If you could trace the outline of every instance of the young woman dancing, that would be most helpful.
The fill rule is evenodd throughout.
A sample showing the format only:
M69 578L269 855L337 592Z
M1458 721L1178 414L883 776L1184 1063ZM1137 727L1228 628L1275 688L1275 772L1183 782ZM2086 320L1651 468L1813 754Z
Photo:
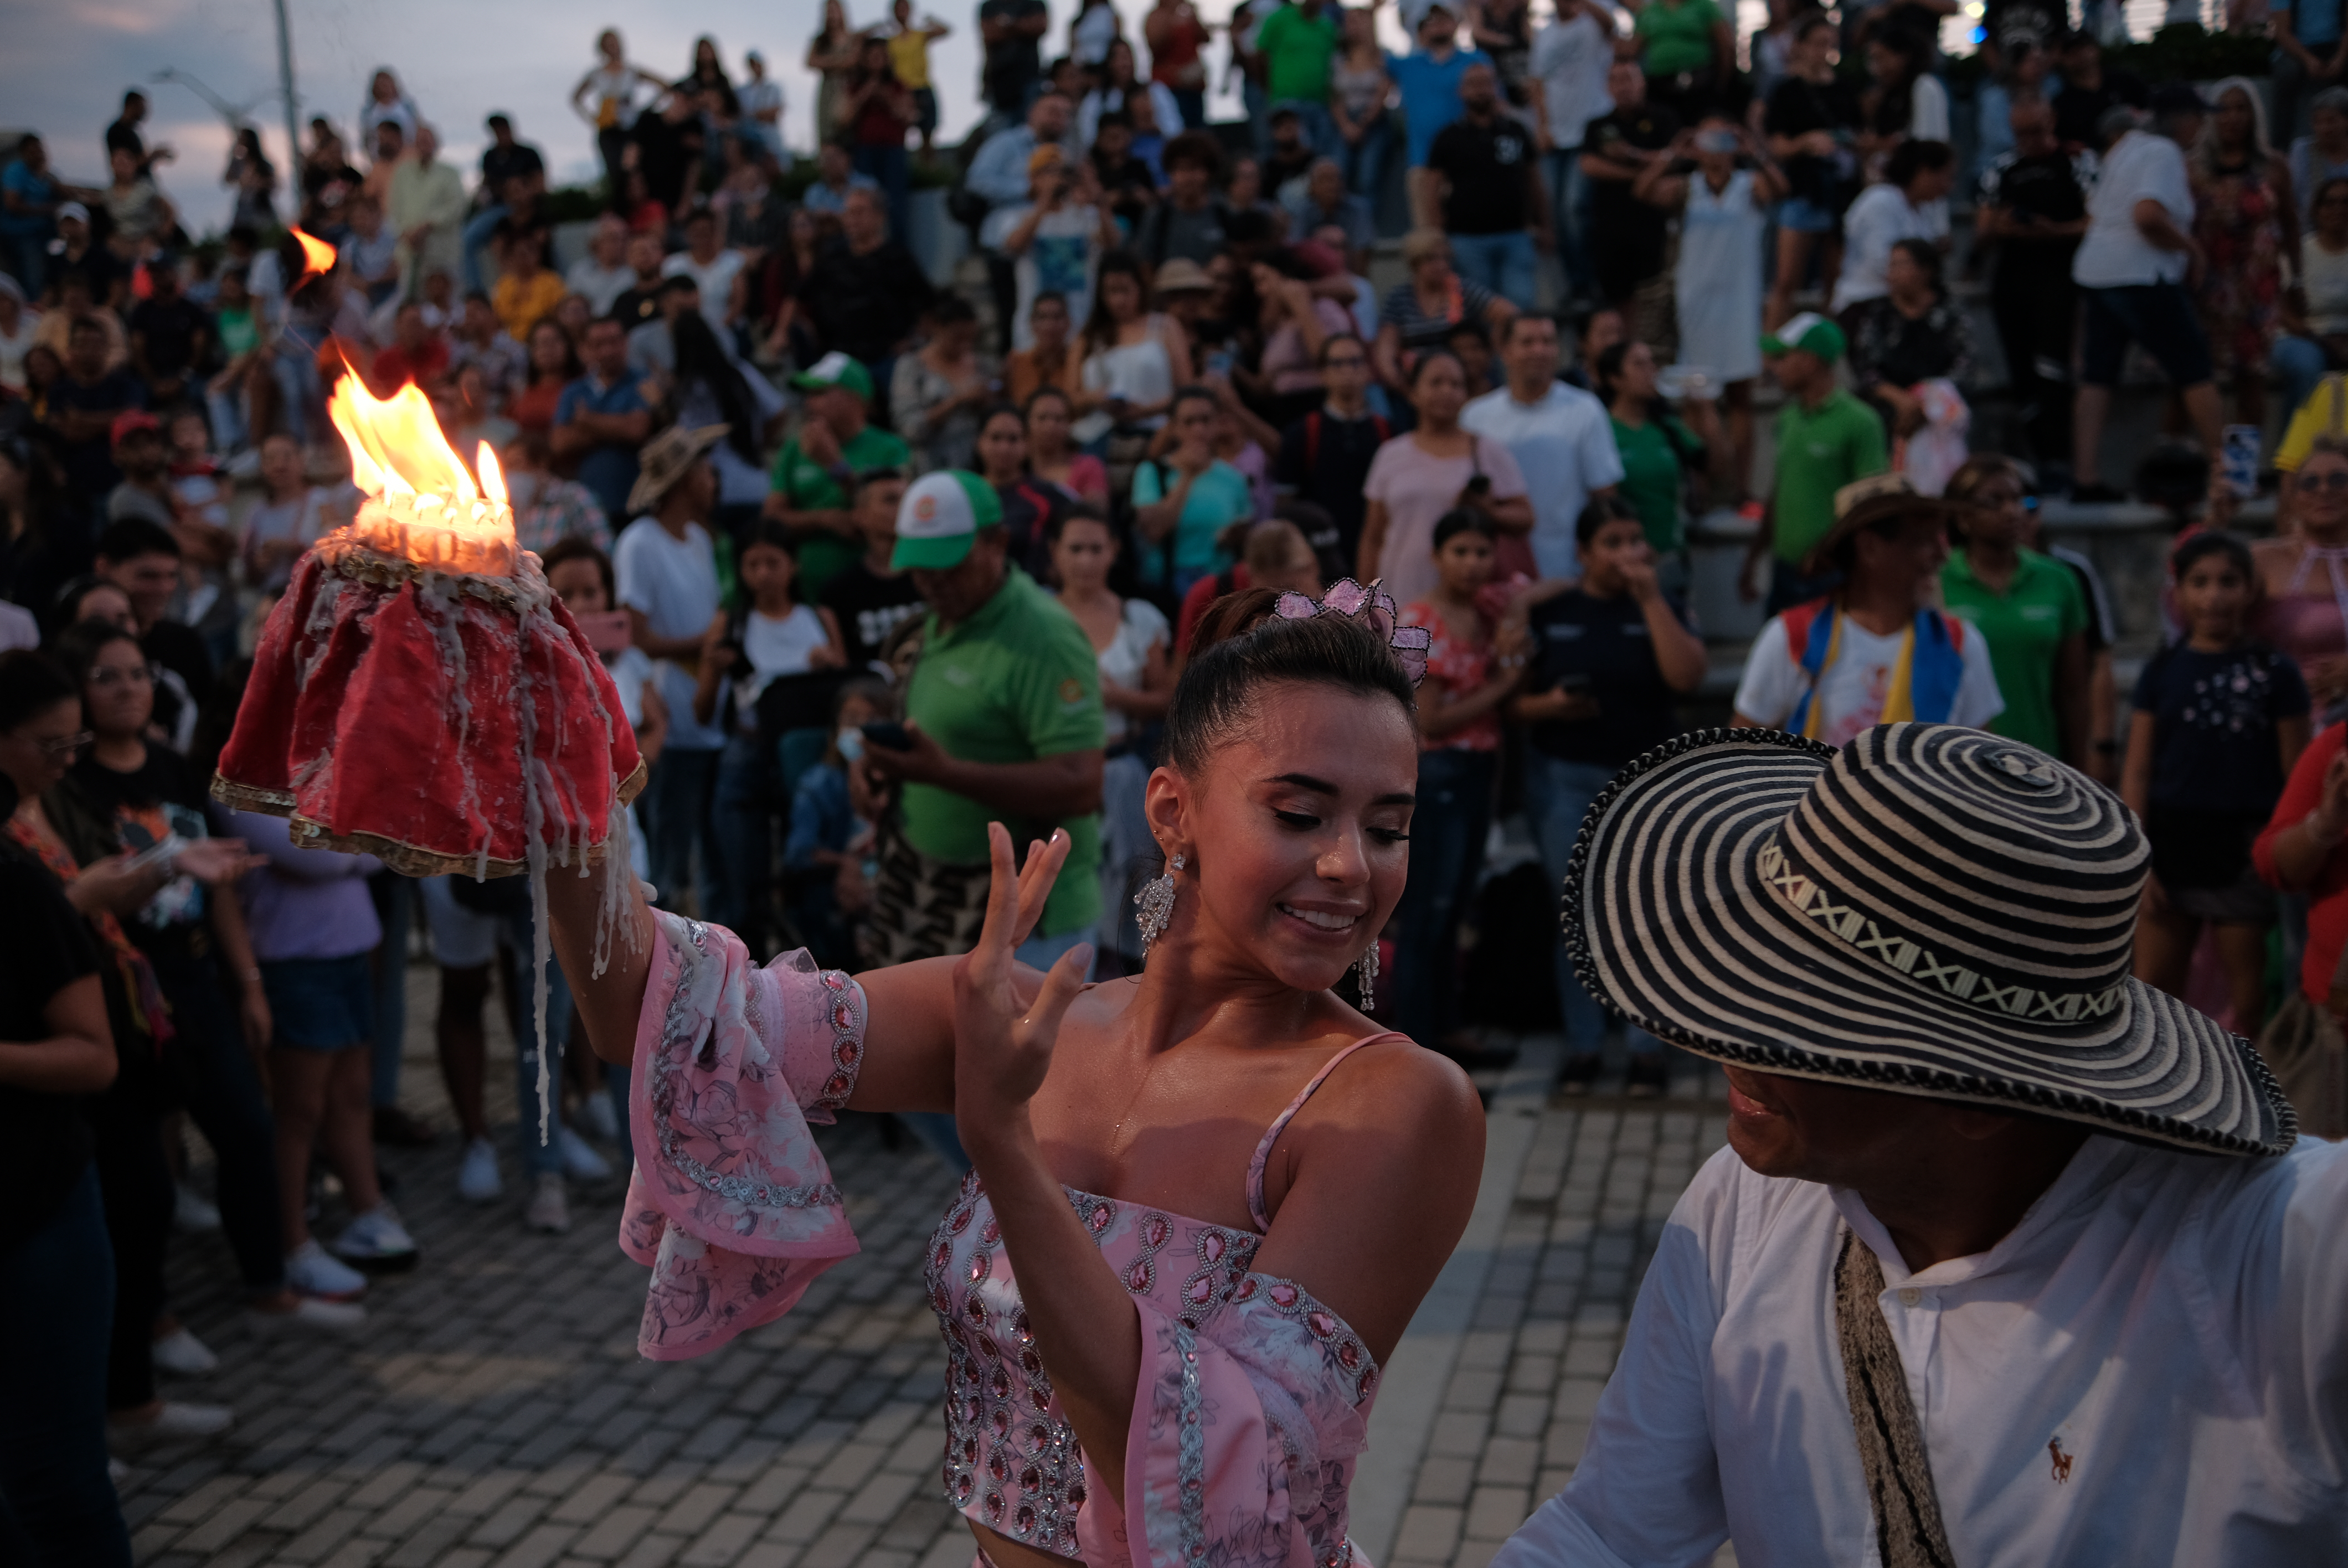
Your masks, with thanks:
M1004 827L990 828L994 882L976 949L849 979L790 954L758 970L729 932L652 910L603 866L550 884L555 941L599 1055L637 1067L631 1108L639 1157L622 1245L655 1271L640 1343L648 1357L695 1356L788 1309L819 1272L856 1245L807 1124L840 1108L953 1112L975 1167L932 1238L928 1285L950 1348L944 1489L998 1568L1189 1568L1195 1564L1347 1568L1348 1490L1380 1369L1466 1225L1479 1175L1484 1123L1473 1089L1456 1066L1365 1020L1329 989L1369 953L1404 886L1417 758L1406 658L1425 659L1423 634L1392 630L1392 601L1344 583L1323 603L1259 592L1258 622L1199 651L1174 693L1146 810L1169 872L1141 897L1148 960L1140 977L1088 987L1089 948L1040 975L1011 960L1067 852L1065 832L1032 847L1019 870Z

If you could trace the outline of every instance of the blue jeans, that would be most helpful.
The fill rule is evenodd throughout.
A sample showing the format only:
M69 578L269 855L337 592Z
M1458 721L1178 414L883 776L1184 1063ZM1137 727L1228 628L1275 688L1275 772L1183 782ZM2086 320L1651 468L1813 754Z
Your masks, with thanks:
M152 952L153 968L174 1018L175 1034L160 1053L169 1091L215 1151L218 1202L222 1229L246 1289L257 1294L275 1291L285 1281L273 1122L236 1011L229 1005L212 959L165 950Z
M735 931L756 954L772 927L773 813L767 808L772 750L751 734L736 733L718 754L712 815L719 858L724 869L717 901L710 905L710 919Z
M415 926L415 880L387 870L370 879L385 938L376 950L376 971L373 999L376 1012L375 1048L371 1066L371 1106L377 1109L396 1107L407 1020L406 986L409 936Z
M1365 129L1359 140L1344 144L1338 156L1344 166L1349 192L1365 198L1375 214L1392 149L1391 117L1382 116Z
M1337 131L1334 118L1325 104L1305 99L1290 98L1279 101L1275 108L1293 111L1298 117L1306 140L1317 156L1335 158L1342 154L1344 145ZM1276 200L1278 192L1267 190L1266 195Z
M1425 1046L1435 1047L1457 1023L1459 924L1480 873L1492 806L1498 753L1446 748L1420 753L1416 807L1410 823L1411 873L1399 905L1392 1014L1396 1029Z
M231 391L208 391L204 394L209 423L216 449L222 456L233 456L250 445L249 425L242 388Z
M1556 246L1570 296L1578 299L1592 297L1597 291L1588 242L1591 229L1590 182L1580 169L1581 148L1553 150L1544 155Z
M479 254L488 245L499 222L507 216L509 210L504 204L495 204L469 219L462 230L460 273L462 289L467 293L481 291L484 286L479 271Z
M1458 275L1481 284L1524 311L1534 306L1539 254L1530 235L1522 230L1489 234L1453 234L1449 241Z
M658 892L658 907L674 911L680 908L693 871L694 852L697 844L701 854L700 908L705 912L723 907L722 869L713 820L713 797L720 751L714 749L682 749L673 745L665 748L652 769L641 801L645 823L650 878Z
M46 287L48 235L0 235L0 260L5 260L6 268L18 281L28 302L38 302Z
M115 1268L95 1167L86 1166L57 1212L23 1241L0 1255L0 1342L10 1348L0 1358L0 1561L59 1568L129 1568L132 1560L128 1531L108 1471L105 1412L108 1347L115 1306Z
M1194 129L1202 128L1207 124L1206 93L1201 89L1170 89L1182 118L1184 128Z
M1529 746L1525 755L1526 808L1550 881L1561 887L1588 808L1620 770L1607 764L1565 762ZM1556 953L1556 973L1569 1055L1592 1054L1601 1050L1607 1021L1607 1009L1581 985L1570 964L1561 939ZM1625 1022L1626 1047L1632 1056L1658 1055L1664 1048L1660 1039Z
M2272 363L2283 387L2284 408L2293 413L2306 401L2328 370L2328 359L2322 346L2310 339L2278 334L2272 351Z
M1242 77L1242 102L1250 130L1250 142L1255 156L1261 159L1269 155L1270 140L1268 118L1270 103L1266 87L1251 77Z
M875 180L886 194L892 239L910 247L910 179L908 156L903 145L891 146L858 142L853 151L853 168Z

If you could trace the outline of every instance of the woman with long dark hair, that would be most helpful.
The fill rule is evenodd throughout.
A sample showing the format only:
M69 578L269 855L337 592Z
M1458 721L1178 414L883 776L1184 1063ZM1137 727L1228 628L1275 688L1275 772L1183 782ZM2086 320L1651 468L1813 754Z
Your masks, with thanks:
M1872 166L1907 140L1947 142L1951 139L1949 102L1946 88L1931 73L1932 41L1897 25L1879 27L1865 44L1865 60L1871 85L1859 95L1863 118L1859 148Z
M1128 251L1112 251L1100 260L1090 310L1076 343L1081 389L1076 396L1081 416L1075 431L1079 441L1090 446L1119 425L1153 431L1163 425L1176 388L1188 383L1192 372L1186 333L1171 315L1148 311L1148 281L1139 260Z
M1683 405L1684 419L1660 395L1653 352L1645 343L1626 340L1604 349L1594 366L1593 391L1608 405L1614 441L1624 469L1620 493L1639 516L1671 589L1684 587L1685 559L1684 526L1689 481L1694 478L1723 479L1734 460L1734 446L1725 435L1714 399L1688 396Z
M522 431L546 435L551 430L562 390L583 374L571 337L557 320L545 316L530 328L525 340L528 366L526 384L508 404L506 414Z
M221 181L236 190L232 226L249 228L263 234L277 227L278 220L273 208L273 192L277 176L275 169L263 152L257 129L246 126L238 131Z
M766 443L775 435L787 411L782 399L765 377L747 375L707 322L696 311L681 311L669 326L675 351L675 379L670 399L679 423L692 429L725 423L728 434L709 453L720 480L715 517L723 533L737 542L757 519L770 486L762 460Z
M1014 872L1010 834L991 825L992 897L973 951L848 977L794 956L761 970L726 930L655 913L603 866L549 883L557 946L568 971L591 976L599 908L625 922L602 974L581 981L580 1006L597 1052L675 1089L675 1135L647 1150L624 1240L633 1256L660 1263L643 1331L650 1355L697 1355L788 1310L806 1281L856 1245L806 1119L844 1108L953 1113L975 1169L936 1233L930 1279L949 1348L945 1484L991 1562L1026 1568L1124 1562L1128 1540L1231 1566L1346 1562L1350 1480L1379 1374L1466 1224L1482 1161L1483 1116L1464 1073L1365 1018L1329 989L1366 959L1403 890L1416 759L1408 632L1348 592L1320 607L1300 599L1201 650L1176 686L1144 809L1165 872L1142 905L1147 964L1139 978L1086 989L1087 948L1063 957L1042 980L1011 961L1067 856L1060 829ZM739 1198L695 1184L712 1162L760 1174Z
M910 167L904 139L918 119L911 91L897 78L885 39L867 34L858 44L854 66L845 74L836 110L837 121L827 132L850 137L855 169L879 184L887 198L891 235L902 242L910 233Z

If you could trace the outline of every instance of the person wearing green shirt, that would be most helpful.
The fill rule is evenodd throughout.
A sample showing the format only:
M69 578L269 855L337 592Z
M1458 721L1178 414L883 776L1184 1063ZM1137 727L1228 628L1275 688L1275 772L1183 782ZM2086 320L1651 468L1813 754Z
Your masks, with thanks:
M1944 498L1964 504L1951 525L1956 548L1941 571L1945 608L1982 632L2005 708L1987 727L1993 733L2025 743L2085 772L2089 766L2089 610L2077 577L2066 565L2019 544L2027 526L2026 487L2016 466L2003 456L1984 454L1972 458L1952 477Z
M1802 565L1834 523L1834 497L1843 486L1889 469L1882 424L1872 409L1836 385L1834 366L1848 348L1841 328L1818 313L1804 312L1787 320L1776 333L1762 338L1762 349L1787 398L1777 422L1775 485L1761 528L1748 552L1741 588L1746 599L1758 597L1757 570L1765 557L1776 556L1766 604L1770 615L1825 595L1840 583L1839 573L1808 574Z
M857 478L877 469L911 467L911 449L900 436L870 425L867 416L874 390L869 371L851 356L834 351L792 378L791 386L806 394L800 431L778 451L770 471L770 491L764 505L764 516L793 530L799 546L798 578L804 602L815 602L830 579L857 559L864 548L850 500Z
M1294 107L1308 139L1321 156L1338 156L1341 144L1330 109L1332 59L1341 42L1339 9L1326 0L1296 0L1272 12L1259 30L1255 50L1265 65L1268 108Z
M1625 340L1602 350L1594 366L1596 393L1608 405L1612 434L1624 473L1617 492L1639 515L1647 541L1656 553L1667 589L1677 591L1684 585L1673 579L1675 571L1684 577L1684 502L1691 469L1700 463L1711 479L1723 477L1732 454L1714 400L1688 396L1684 422L1659 395L1653 350L1643 343Z
M1684 124L1692 126L1716 106L1721 88L1732 79L1735 70L1735 32L1715 0L1651 0L1638 8L1633 32L1642 47L1650 100L1671 106Z
M1071 847L1032 937L1016 950L1020 961L1045 968L1095 930L1101 908L1098 866L1105 723L1096 651L1075 617L1008 559L1008 538L995 490L977 475L948 469L927 475L909 487L900 507L892 566L910 571L930 609L906 685L904 748L868 739L859 773L867 801L896 792L896 809L880 814L881 868L871 929L882 965L968 951L982 926L990 882L987 824L1002 820L1021 849L1065 829Z

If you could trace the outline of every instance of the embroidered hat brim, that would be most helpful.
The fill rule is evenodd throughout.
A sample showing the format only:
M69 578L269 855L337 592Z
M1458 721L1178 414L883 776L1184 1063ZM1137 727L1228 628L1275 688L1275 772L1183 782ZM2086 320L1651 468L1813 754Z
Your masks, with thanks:
M2043 989L1988 980L1982 960L1866 916L1797 867L1780 832L1828 769L1834 749L1774 731L1715 730L1683 736L1631 764L1590 807L1564 885L1562 917L1570 959L1591 992L1635 1024L1700 1056L1775 1073L2021 1109L2190 1149L2240 1154L2280 1153L2294 1141L2295 1117L2254 1047L2176 999L2127 977L2097 989ZM2059 927L2065 901L2108 900L2110 889L2081 886L1999 886L1997 870L1936 887L1951 857L1908 853L1925 823L1837 819L1838 864L1905 898L1976 920L1993 945L2001 898L2010 899L2011 940L2024 945Z

